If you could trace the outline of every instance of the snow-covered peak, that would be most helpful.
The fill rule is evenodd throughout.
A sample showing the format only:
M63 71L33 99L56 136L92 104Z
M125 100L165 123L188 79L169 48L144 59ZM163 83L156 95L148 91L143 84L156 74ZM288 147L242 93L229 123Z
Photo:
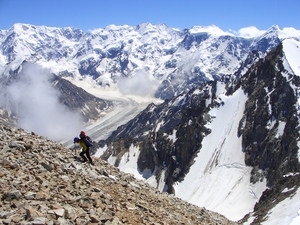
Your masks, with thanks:
M171 36L174 32L176 33L180 33L180 31L173 28L169 27L165 24L160 24L156 25L149 23L143 23L136 26L135 29L141 35L154 36L152 35L158 36L156 35Z
M258 36L258 39L265 39L263 38L271 39L278 38L278 37L280 30L278 26L276 25L275 25L271 27L262 34L263 35Z
M13 25L10 30L12 30L18 33L21 33L25 30L27 30L33 27L32 25L28 24L17 23Z
M225 32L218 27L214 25L210 25L212 26L196 26L192 27L189 31L191 34L208 33L210 35L221 36L225 36L229 35L230 36L235 36L231 33Z
M44 26L36 26L29 24L15 23L10 30L11 32L15 32L16 33L20 36L28 36L32 34L33 33L37 33L35 32L42 33L46 33L44 32L51 33L54 31L54 32L61 28L52 27Z
M51 39L55 40L58 42L75 41L75 42L79 40L84 33L80 29L69 27L61 28L42 26L33 26L35 25L17 23L13 26L5 33L7 35L2 37L5 39L12 34L16 35L14 36L15 40L19 40L15 44L26 46L26 45L31 44L41 47L44 44L48 45L51 43ZM0 41L2 42L5 42L5 40Z
M142 23L136 26L137 31L138 29L140 33L142 33L149 30L156 30L157 28L157 26L152 24L153 23Z
M272 31L272 30L276 32L280 31L280 30L279 26L275 24L275 25L272 26L267 30L271 31Z

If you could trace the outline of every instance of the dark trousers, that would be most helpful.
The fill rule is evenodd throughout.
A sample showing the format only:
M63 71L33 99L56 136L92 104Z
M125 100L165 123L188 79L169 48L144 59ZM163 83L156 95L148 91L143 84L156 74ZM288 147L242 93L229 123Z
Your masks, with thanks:
M85 163L86 162L88 157L89 160L92 165L93 163L93 162L90 156L89 148L88 146L86 151L82 151L80 154L80 155L83 159ZM87 157L87 158L85 157L85 153Z

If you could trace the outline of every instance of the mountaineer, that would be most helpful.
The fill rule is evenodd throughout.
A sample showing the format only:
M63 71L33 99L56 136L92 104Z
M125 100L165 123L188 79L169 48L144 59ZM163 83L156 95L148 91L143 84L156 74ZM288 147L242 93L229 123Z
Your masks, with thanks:
M83 162L86 162L88 158L91 165L95 165L94 164L91 157L90 156L90 146L93 146L91 145L86 143L85 139L88 139L86 138L81 138L81 139L77 137L74 138L74 143L79 143L82 148L82 153L81 151L80 156L83 158ZM87 158L85 156L86 154Z

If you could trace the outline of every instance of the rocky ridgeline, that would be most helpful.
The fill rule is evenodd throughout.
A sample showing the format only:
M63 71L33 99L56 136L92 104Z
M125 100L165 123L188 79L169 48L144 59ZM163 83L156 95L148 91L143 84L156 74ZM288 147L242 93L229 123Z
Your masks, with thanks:
M235 224L218 214L190 204L168 194L159 192L142 181L134 179L132 175L120 172L118 169L99 159L94 158L95 166L83 164L76 160L75 151L67 148L62 145L21 129L5 126L0 122L0 150L1 154L0 163L0 184L1 188L0 219L1 224L89 224L207 224Z

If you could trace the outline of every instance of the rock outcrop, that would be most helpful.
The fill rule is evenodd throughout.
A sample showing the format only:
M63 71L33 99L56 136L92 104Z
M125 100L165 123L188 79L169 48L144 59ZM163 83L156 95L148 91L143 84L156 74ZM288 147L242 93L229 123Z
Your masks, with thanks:
M123 173L103 160L94 158L95 166L80 163L77 157L78 151L69 149L60 144L24 130L6 126L0 123L0 184L1 188L0 197L0 224L7 224L79 224L207 224L235 224L221 215L190 204L166 193L161 193L140 180L136 180L132 175Z

